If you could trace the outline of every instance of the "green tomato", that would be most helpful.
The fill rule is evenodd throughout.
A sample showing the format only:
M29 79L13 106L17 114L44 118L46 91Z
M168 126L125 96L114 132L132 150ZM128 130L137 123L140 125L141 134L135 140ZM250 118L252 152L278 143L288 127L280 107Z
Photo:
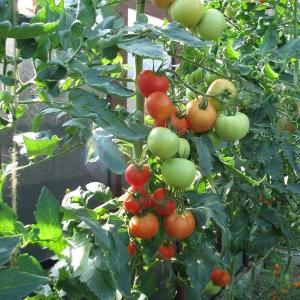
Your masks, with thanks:
M179 137L173 132L170 129L161 127L157 127L152 129L148 136L147 143L150 152L162 159L165 159L173 157L178 152L179 144Z
M204 14L204 15L201 21L197 26L197 31L201 38L205 40L215 40L222 36L224 30L226 26L226 22L224 17L222 13L216 9L208 9Z
M171 187L182 189L188 188L193 182L195 178L196 174L196 168L195 164L191 161L186 159L180 158L173 158L166 160L162 165L162 176L165 183Z
M220 143L221 142L219 137L213 132L209 132L207 135L210 140L212 144L213 148L216 148Z
M221 112L218 116L216 120L215 127L215 131L218 136L222 139L226 141L234 141L239 140L246 136L247 133L249 129L250 124L249 119L246 115L240 112L235 112L237 113L233 116L227 116L225 113Z
M175 0L171 5L169 8L169 12L173 20L179 23L183 26L188 28L191 27L195 26L199 23L203 16L204 12L204 8L202 0Z
M149 126L154 126L154 120L150 115L146 115L145 118L145 124Z
M222 77L213 73L212 73L208 71L205 74L204 79L207 84L208 85L209 85L214 81L218 79L221 79Z
M219 286L214 285L213 281L211 280L209 280L209 281L205 288L205 292L210 295L215 295L219 293L221 289L221 287Z
M228 5L225 10L224 14L229 18L232 18L236 16L238 11L238 10L234 8L230 5Z
M196 84L200 82L203 76L203 72L201 68L199 68L197 69L190 74L190 83L192 84Z
M189 142L185 139L184 138L180 138L178 153L178 156L181 158L188 158L190 153L190 146Z

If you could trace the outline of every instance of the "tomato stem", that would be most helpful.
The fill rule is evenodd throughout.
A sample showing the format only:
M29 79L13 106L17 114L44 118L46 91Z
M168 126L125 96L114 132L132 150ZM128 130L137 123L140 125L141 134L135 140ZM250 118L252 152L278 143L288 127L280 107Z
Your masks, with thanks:
M296 39L298 36L298 13L298 0L294 0L294 8L293 12L294 26L294 38ZM294 84L297 89L299 82L299 59L296 59L294 65Z
M140 111L141 112L143 116L141 122L142 123L144 123L144 112L145 100L143 96L138 92L140 91L136 91L136 111ZM136 142L134 145L134 158L139 161L142 155L143 147L143 143L141 142ZM135 58L135 65L136 77L140 74L143 69L143 57L136 55ZM144 13L145 5L145 0L136 0L136 18L137 20L139 16Z

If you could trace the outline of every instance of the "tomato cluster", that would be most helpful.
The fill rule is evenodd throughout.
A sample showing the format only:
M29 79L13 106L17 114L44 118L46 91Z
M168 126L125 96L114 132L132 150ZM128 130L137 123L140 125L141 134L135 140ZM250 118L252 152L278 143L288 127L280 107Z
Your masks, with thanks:
M158 233L160 226L159 218L163 218L162 220L164 231L168 234L169 238L180 240L188 237L193 233L195 226L195 219L191 212L187 212L181 215L176 212L177 201L171 198L169 191L163 187L156 188L151 194L147 185L151 177L151 173L147 165L139 166L130 164L125 171L125 179L131 185L119 200L123 201L124 210L128 213L132 215L128 225L129 234L135 238L146 239L150 239ZM159 257L163 259L170 259L175 256L175 245L171 242L166 244L164 243L158 248ZM138 247L132 240L128 246L128 251L131 256L135 255Z
M207 40L215 40L222 36L224 30L226 26L225 18L222 13L218 10L213 8L205 10L202 0L188 0L190 1L182 0L151 0L153 4L162 9L168 9L171 16L173 20L179 23L183 26L189 28L192 33L199 35L202 39Z

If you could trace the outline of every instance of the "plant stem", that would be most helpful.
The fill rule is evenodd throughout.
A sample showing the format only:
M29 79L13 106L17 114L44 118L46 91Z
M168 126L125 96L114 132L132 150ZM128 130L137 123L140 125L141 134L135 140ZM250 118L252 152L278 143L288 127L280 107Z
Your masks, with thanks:
M136 94L136 111L140 111L143 117L142 118L142 123L144 123L144 104L145 100L143 96L137 91ZM140 160L142 153L143 146L142 142L136 142L134 145L134 156L135 160ZM136 18L137 20L139 16L144 13L145 5L145 0L136 0ZM143 58L140 56L136 55L135 58L135 64L136 78L139 74L143 69Z
M297 14L298 10L298 0L294 0L293 20L294 22L294 38L296 39L298 36L297 28L298 24ZM294 84L297 89L299 82L299 59L297 59L295 60L294 69Z

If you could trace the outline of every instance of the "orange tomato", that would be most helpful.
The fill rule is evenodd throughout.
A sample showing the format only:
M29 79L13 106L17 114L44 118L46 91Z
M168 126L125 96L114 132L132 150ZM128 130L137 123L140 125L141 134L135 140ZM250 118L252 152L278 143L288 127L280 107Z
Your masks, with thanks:
M163 223L165 232L171 237L179 240L184 239L188 237L193 233L195 229L196 223L194 216L191 212L187 212L184 214L180 215L175 211L170 215L164 218Z
M143 239L147 239L151 238L156 235L159 229L159 223L157 217L152 213L148 213L144 216L137 216L137 215L132 217L129 223L129 233L133 236L138 237Z
M188 128L195 132L200 133L205 132L213 128L214 124L216 120L217 116L216 110L210 102L208 102L206 109L202 109L199 107L203 98L202 96L199 96L198 99L195 99L187 103L186 109L187 111L186 117L188 124Z

